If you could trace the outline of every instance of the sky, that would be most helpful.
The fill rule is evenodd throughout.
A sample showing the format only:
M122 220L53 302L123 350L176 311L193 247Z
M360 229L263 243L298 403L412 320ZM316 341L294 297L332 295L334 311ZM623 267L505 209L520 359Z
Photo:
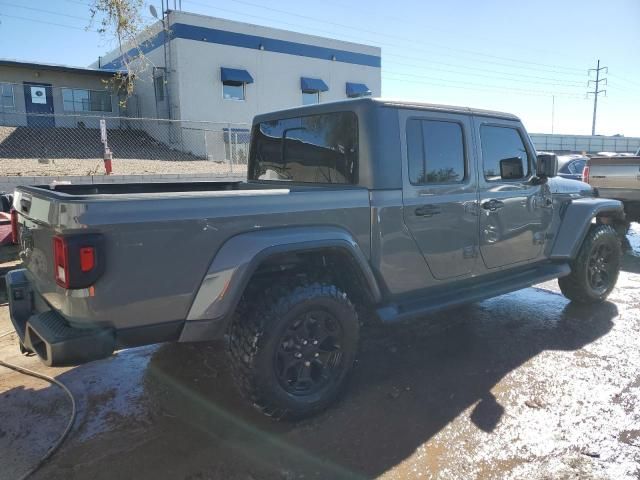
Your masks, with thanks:
M382 93L384 97L507 111L519 115L531 133L590 134L594 99L587 94L588 69L595 68L598 58L608 69L605 95L599 96L596 134L640 136L640 0L539 0L532 2L509 0L324 0L309 3L295 0L182 0L182 10L382 47ZM113 47L113 41L89 29L89 0L0 0L0 57L24 60L87 66ZM160 11L160 0L149 1ZM153 21L145 7L145 20Z

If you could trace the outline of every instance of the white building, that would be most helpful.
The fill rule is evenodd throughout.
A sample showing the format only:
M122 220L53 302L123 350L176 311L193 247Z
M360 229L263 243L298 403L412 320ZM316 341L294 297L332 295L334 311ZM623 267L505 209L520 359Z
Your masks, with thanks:
M145 72L139 75L135 93L135 105L129 107L129 115L151 118L169 118L178 120L249 123L255 114L309 103L330 101L365 95L381 96L381 50L375 47L232 21L179 11L169 11L164 18L153 25L141 37L141 49L148 60ZM100 58L92 67L114 70L123 68L123 56L117 49ZM126 53L130 58L136 56L136 50Z

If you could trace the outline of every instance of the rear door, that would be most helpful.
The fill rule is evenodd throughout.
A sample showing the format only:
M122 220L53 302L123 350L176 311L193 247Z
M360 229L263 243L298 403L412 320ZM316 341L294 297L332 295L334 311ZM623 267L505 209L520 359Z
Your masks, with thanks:
M24 87L25 107L27 114L27 124L31 127L54 127L54 118L53 116L54 110L52 94L52 86L47 84L24 82Z
M552 205L550 192L547 186L531 180L535 177L535 154L526 134L519 122L509 120L475 117L474 122L478 139L479 167L479 189L480 251L485 267L490 269L534 260L541 256L546 234L552 218Z
M401 131L404 136L403 147L403 207L404 222L420 249L433 276L441 280L473 274L478 244L477 190L476 171L472 143L472 126L470 117L456 114L422 111L399 111Z

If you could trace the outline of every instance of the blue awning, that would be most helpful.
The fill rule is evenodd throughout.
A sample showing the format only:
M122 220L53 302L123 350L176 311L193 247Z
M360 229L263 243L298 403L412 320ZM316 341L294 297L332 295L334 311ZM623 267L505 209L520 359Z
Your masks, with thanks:
M372 93L369 88L364 84L358 83L354 83L346 82L346 93L349 98L351 98L371 95Z
M301 77L301 90L306 93L317 92L325 92L329 90L327 84L322 80L313 78Z
M227 68L221 67L221 79L223 82L228 81L232 82L253 83L254 81L250 74L246 70L238 69Z

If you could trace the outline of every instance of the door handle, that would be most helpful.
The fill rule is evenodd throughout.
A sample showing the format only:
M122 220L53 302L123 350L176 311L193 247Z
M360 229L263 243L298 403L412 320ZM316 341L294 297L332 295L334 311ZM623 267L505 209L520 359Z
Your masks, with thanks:
M504 207L504 202L494 199L484 201L481 205L483 209L491 211L495 211L503 207Z
M421 205L415 209L415 215L417 216L430 217L437 214L441 214L441 208L435 205Z

